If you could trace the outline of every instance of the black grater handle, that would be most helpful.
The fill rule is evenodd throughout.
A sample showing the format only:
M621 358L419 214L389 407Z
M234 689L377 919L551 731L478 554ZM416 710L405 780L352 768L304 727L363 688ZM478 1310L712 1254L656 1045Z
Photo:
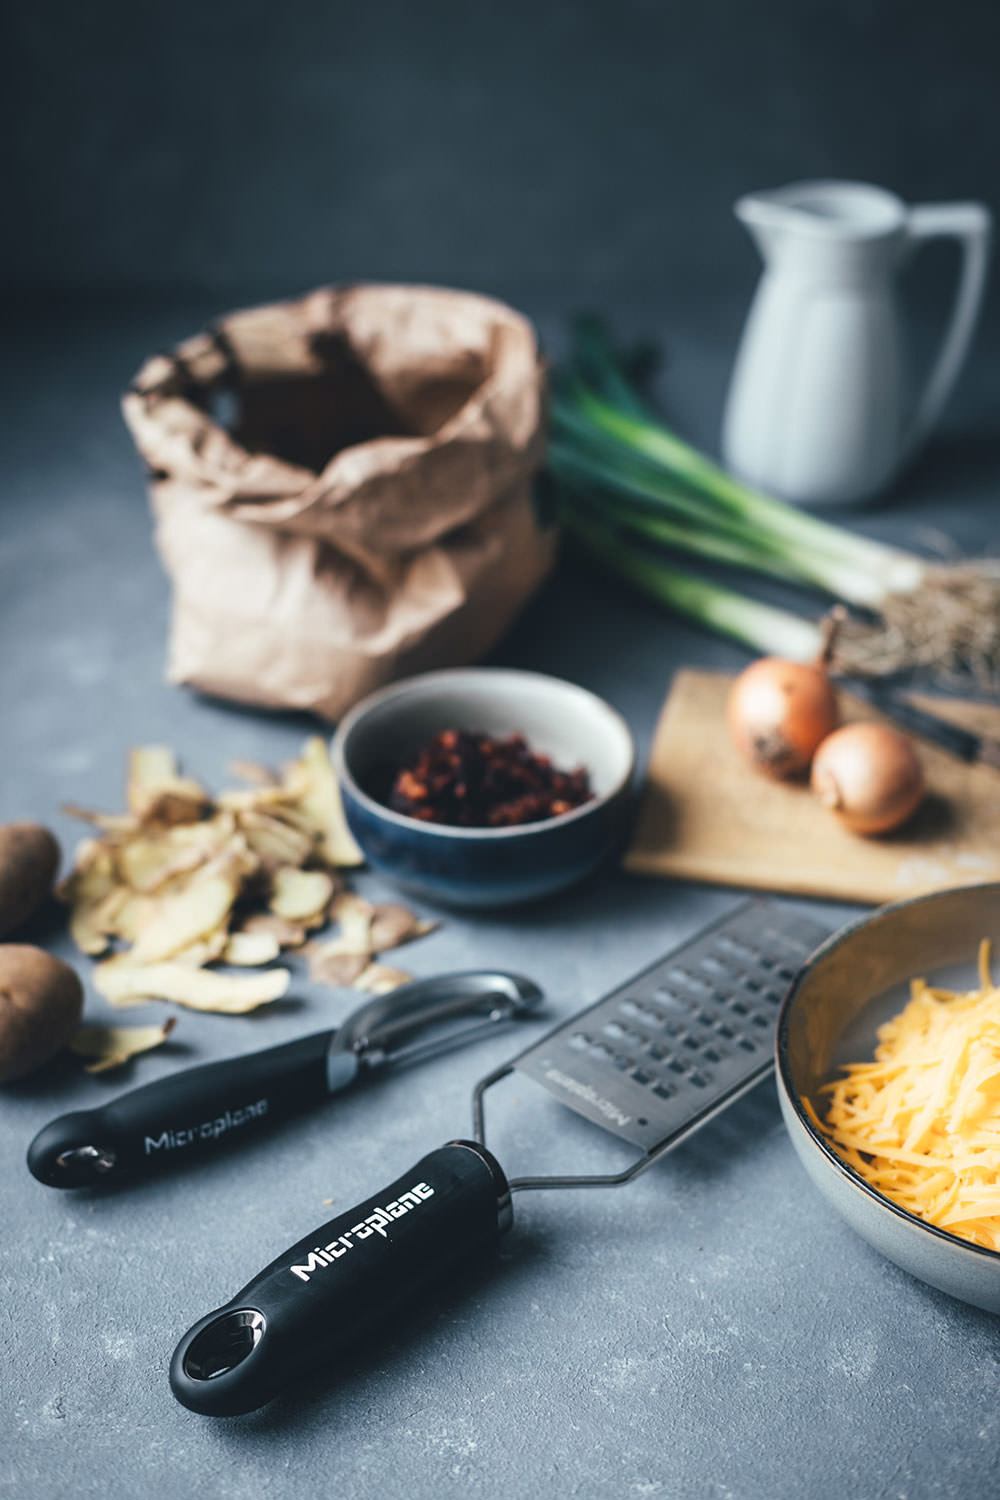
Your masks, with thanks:
M179 1403L202 1415L233 1416L258 1409L300 1377L338 1357L389 1316L414 1307L431 1282L442 1279L462 1261L490 1250L512 1221L509 1187L499 1164L482 1145L455 1140L428 1155L379 1194L325 1224L275 1260L232 1299L196 1323L180 1341L171 1361L170 1384Z

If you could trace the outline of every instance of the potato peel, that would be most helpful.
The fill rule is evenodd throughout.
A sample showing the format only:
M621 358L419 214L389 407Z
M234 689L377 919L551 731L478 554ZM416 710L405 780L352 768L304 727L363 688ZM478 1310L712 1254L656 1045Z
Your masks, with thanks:
M175 757L170 747L155 745L134 748L129 754L127 789L127 800L130 811L148 826L168 826L193 822L201 818L210 803L208 795L198 782L179 775Z
M371 924L376 910L374 906L354 893L345 891L336 896L330 907L330 917L340 926L340 936L333 941L345 940L347 947L341 951L371 952Z
M291 976L287 969L269 969L258 974L230 975L190 967L180 962L165 961L153 964L137 964L126 953L100 963L94 971L94 983L99 993L115 1007L127 1007L144 1000L161 999L195 1009L237 1014L246 1013L279 999L286 993Z
M274 786L278 784L278 779L271 768L261 763L245 759L238 759L230 762L229 767L230 771L241 779L257 786Z
M232 769L248 784L211 798L198 781L182 774L168 746L138 746L128 757L127 812L116 814L67 809L91 824L92 834L78 846L74 871L56 890L70 909L70 933L79 948L98 960L94 984L113 1006L128 1005L160 998L199 1009L243 1013L284 995L290 979L287 969L264 969L286 949L303 948L312 979L338 988L355 984L379 994L410 977L373 962L374 956L430 932L435 927L396 902L375 906L344 887L339 870L363 862L348 829L325 739L314 735L280 774L254 762L234 762ZM305 940L330 922L337 925L327 940ZM217 972L206 967L218 963L259 974Z
M109 945L109 936L98 919L98 915L104 902L115 888L115 873L110 851L95 839L84 839L76 850L76 865L72 874L56 886L56 897L71 907L70 934L80 951L92 955L103 954Z
M325 914L335 890L334 880L328 872L303 870L290 866L281 866L274 872L272 893L269 903L269 908L273 914L291 921L307 922L321 914Z
M316 951L305 950L308 960L310 979L334 988L349 988L370 966L370 955L366 952L354 952L338 948L336 943L317 945Z
M243 931L230 934L225 941L221 956L225 963L241 967L257 967L271 962L280 955L281 945L276 935L272 932L252 932Z
M290 799L312 820L320 837L320 850L325 862L336 867L356 867L363 863L364 859L347 826L339 790L324 740L316 735L307 741L301 759L288 768L285 784L295 793Z
M238 880L232 875L220 872L216 874L202 874L181 889L154 901L148 916L134 943L131 957L138 963L153 963L166 959L217 929L225 927L239 890Z
M228 937L225 928L219 928L194 942L187 947L179 950L171 956L171 962L183 963L189 967L199 968L223 958L228 945ZM127 956L134 958L134 951Z
M398 969L372 962L353 983L353 988L377 995L387 993L412 981L412 974Z
M233 935L265 933L273 937L282 949L300 947L306 942L307 930L303 924L295 923L269 912L255 912L242 917Z
M377 953L392 949L433 932L438 925L432 921L420 919L408 908L400 904L389 903L377 905L374 910L370 929L371 951Z
M62 812L71 817L91 824L99 828L106 834L128 835L136 832L141 826L139 819L131 814L109 814L84 808L74 803L64 803L61 807Z
M395 903L374 906L351 892L344 892L337 896L331 906L330 917L338 922L340 931L330 940L310 942L305 949L311 979L336 987L376 985L375 993L380 993L379 984L387 990L411 978L391 979L400 972L372 963L374 955L426 934L434 929L436 924L420 919L406 907Z
M250 848L263 860L275 866L288 865L298 868L312 856L316 842L315 837L286 822L280 817L257 808L247 808L237 814L237 821Z
M83 1026L69 1042L70 1049L80 1057L92 1059L85 1066L85 1072L96 1074L121 1066L134 1057L161 1045L176 1026L176 1017L169 1017L159 1025L119 1027Z

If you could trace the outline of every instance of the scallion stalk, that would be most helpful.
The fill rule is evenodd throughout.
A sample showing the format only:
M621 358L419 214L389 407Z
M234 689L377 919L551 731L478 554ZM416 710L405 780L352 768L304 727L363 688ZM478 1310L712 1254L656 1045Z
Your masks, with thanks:
M821 655L825 639L821 626L786 611L670 565L647 551L632 548L607 528L592 522L576 509L566 516L566 528L595 559L650 597L698 623L726 635L753 650L791 660L814 661Z
M568 484L592 490L596 486L607 512L631 527L656 537L659 522L659 539L680 550L726 562L831 593L835 598L847 598L854 579L853 571L841 562L810 552L792 552L772 536L739 517L724 517L716 525L707 525L705 501L650 466L633 462L626 453L612 459L581 442L572 443L557 435L549 442L549 469Z
M877 607L889 592L917 587L925 576L926 565L916 556L845 530L748 489L666 429L613 407L582 385L577 388L572 406L556 397L551 405L554 432L574 431L579 442L583 423L589 427L591 444L603 437L619 445L624 454L641 455L656 465L662 477L685 486L701 497L703 525L734 525L753 532L774 551L779 552L799 576L847 602L866 607Z
M852 618L838 630L838 649L851 640L864 648L851 669L876 674L923 666L952 677L972 674L981 685L995 690L1000 680L1000 562L987 560L937 563L860 535L744 486L660 422L641 399L600 325L586 320L576 326L572 359L566 369L555 371L551 404L550 469L565 487L582 495L586 514L577 518L583 526L599 522L617 540L607 556L621 572L623 546L635 581L648 592L656 592L652 572L659 569L671 594L680 598L679 574L655 556L636 561L628 536L816 589L874 615L881 624ZM569 525L576 512L571 502L563 507Z

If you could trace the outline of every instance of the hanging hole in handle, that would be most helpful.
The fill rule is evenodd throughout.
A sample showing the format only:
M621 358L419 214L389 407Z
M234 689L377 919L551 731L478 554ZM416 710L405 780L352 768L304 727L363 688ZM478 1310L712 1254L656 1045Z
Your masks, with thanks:
M229 1373L247 1359L258 1345L266 1329L266 1318L256 1309L239 1309L227 1312L203 1329L192 1342L183 1359L184 1374L192 1380L209 1381Z

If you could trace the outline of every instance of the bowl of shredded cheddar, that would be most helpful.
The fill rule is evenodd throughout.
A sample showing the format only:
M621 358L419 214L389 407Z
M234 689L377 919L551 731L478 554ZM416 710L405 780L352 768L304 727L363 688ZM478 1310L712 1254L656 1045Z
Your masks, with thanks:
M797 977L783 1005L777 1032L777 1082L783 1117L795 1149L812 1180L855 1231L900 1267L944 1292L992 1312L1000 1314L1000 882L947 890L888 906L841 930L815 953Z

